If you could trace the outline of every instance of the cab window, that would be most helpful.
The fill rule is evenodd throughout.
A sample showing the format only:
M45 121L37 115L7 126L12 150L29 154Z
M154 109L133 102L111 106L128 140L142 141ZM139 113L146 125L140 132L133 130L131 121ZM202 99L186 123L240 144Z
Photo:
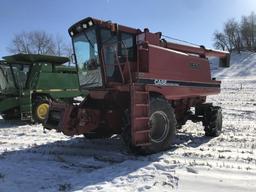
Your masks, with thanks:
M134 35L126 33L121 33L121 56L125 58L128 56L128 60L131 61L135 61L136 59L135 41Z

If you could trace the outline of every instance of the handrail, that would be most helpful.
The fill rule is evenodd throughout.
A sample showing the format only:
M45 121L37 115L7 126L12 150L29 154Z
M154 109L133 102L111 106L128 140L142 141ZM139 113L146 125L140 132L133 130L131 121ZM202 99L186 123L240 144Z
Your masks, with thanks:
M120 42L124 45L126 52L126 63L124 63L128 65L129 79L130 83L132 83L132 79L131 68L128 56L129 56L128 53L129 55L128 50L124 42L122 41Z
M105 61L104 57L105 59L103 48L102 46L101 51L102 60L101 58L102 61L103 69L104 75L104 79L106 83L107 81L107 76L105 68L106 64L105 65Z
M116 42L111 44L107 44L103 45L101 50L102 60L103 67L105 78L106 83L107 81L106 67L111 66L118 66L118 67L122 80L123 85L125 82L124 74L122 69L121 66L122 65L128 65L129 80L130 84L132 81L132 77L130 63L128 57L128 51L123 41L120 42L124 45L126 52L126 56L125 58L126 60L124 64L120 63L118 56L118 51L116 47L113 46L117 46L118 42ZM117 63L111 64L106 65L105 58L104 50L108 47L114 47L115 62Z
M123 73L119 60L117 51L115 51L116 61L117 59L118 66L122 79L122 80L123 85L125 82Z

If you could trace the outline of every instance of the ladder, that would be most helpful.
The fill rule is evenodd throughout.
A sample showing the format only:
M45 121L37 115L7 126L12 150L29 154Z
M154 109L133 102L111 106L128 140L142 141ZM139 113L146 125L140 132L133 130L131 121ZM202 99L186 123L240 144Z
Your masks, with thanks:
M20 108L21 120L23 121L32 120L32 106L31 99L32 101L30 90L25 90L27 91L22 91L20 94L19 103L20 101Z
M141 86L131 85L130 89L131 97L131 130L132 142L133 146L141 147L151 145L150 140L150 135L149 137L150 132L149 121L149 101L150 103L149 93L146 91L144 86Z

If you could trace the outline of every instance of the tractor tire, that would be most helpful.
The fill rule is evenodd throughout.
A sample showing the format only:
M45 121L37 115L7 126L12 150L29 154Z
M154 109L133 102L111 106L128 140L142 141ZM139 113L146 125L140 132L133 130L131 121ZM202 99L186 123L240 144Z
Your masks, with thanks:
M150 138L151 145L145 148L141 151L147 153L145 154L156 153L165 150L169 149L175 138L176 134L176 129L177 123L175 115L174 110L170 104L163 98L157 97L152 97L150 100L150 113L149 117L150 135L149 134Z
M206 113L206 119L204 125L205 135L211 137L216 137L220 135L222 130L222 111L220 107L210 107L208 111Z
M43 123L45 120L47 116L49 108L50 101L47 99L42 99L38 101L33 105L33 119L35 123Z
M129 119L125 126L123 130L122 137L124 142L129 148L132 152L138 153L144 155L155 153L169 149L175 138L176 134L176 126L177 122L175 117L174 110L170 104L164 99L159 97L152 97L150 100L150 113L149 118L150 134L149 136L151 145L144 147L137 147L132 145L131 131L131 127Z

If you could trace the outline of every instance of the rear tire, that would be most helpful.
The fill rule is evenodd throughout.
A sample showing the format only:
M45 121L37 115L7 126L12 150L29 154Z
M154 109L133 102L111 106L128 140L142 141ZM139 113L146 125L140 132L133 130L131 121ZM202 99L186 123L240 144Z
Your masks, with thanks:
M42 99L38 101L34 104L33 109L33 120L37 123L43 123L45 120L47 116L49 108L50 101L47 99Z
M216 137L220 135L222 130L222 111L220 107L216 107L210 107L208 111L206 113L206 119L204 124L205 128L204 127L205 133L205 135L208 136L212 137Z

